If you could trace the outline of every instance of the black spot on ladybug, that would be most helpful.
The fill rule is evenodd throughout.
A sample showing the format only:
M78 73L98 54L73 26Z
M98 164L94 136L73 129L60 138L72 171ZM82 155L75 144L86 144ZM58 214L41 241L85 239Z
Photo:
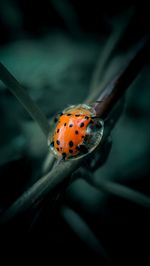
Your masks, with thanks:
M72 151L70 148L69 153L73 153L73 149Z
M80 133L76 130L75 133L76 134Z
M57 148L57 151L59 151L59 148Z
M88 116L84 116L86 117L84 118L88 120L90 118Z
M73 124L70 124L69 127L73 127Z
M60 145L60 141L58 140L55 142L59 145Z
M66 123L64 123L64 126L66 126Z
M70 112L69 114L68 112L67 116L71 116Z
M74 144L71 140L69 143L70 148L71 146L72 148Z
M80 125L80 127L84 127L84 123L82 122Z
M53 140L50 144L51 148L52 147L54 146L54 142Z
M81 137L84 138L84 136Z
M79 114L74 115L77 117L78 117L81 115Z
M62 154L63 159L67 158L66 157L66 153L64 151Z
M59 129L57 129L57 133L59 133Z

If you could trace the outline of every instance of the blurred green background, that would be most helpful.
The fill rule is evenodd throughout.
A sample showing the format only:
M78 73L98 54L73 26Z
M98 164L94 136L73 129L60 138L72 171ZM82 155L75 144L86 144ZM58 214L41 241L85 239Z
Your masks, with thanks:
M90 90L91 80L99 55L102 55L107 41L122 23L122 27L129 10L131 10L132 15L124 34L114 50L105 69L105 75L100 76L100 82L109 82L111 76L117 73L126 61L127 55L149 28L149 9L145 1L123 1L119 3L106 1L45 0L41 2L25 0L0 0L0 60L24 87L41 108L49 119L68 105L84 102ZM102 245L111 260L110 265L125 265L138 262L142 265L149 265L149 227L150 219L149 210L145 209L118 197L114 197L91 186L83 178L79 178L68 186L61 200L57 202L46 199L44 211L40 209L36 218L33 209L15 229L10 226L5 233L5 237L2 243L7 254L13 250L15 239L22 255L27 257L31 254L38 258L42 257L43 263L47 259L51 265L56 265L59 261L70 264L74 263L87 262L93 265L108 265L101 253ZM149 182L150 144L150 66L147 65L130 87L126 94L124 111L112 134L113 145L108 159L104 166L93 173L95 180L109 180L118 182L150 196ZM0 107L1 119L0 142L0 213L9 206L18 196L41 176L44 161L48 153L47 142L38 126L29 116L16 99L2 83L0 83ZM25 242L29 243L26 248L19 244ZM13 256L17 260L17 256L14 252Z

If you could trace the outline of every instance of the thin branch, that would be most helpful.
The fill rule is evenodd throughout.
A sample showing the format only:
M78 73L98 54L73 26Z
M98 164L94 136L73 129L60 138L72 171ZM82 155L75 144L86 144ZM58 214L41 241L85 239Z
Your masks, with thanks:
M116 196L132 202L145 208L150 210L150 197L147 196L140 192L136 191L121 184L116 183L111 181L103 180L95 181L91 175L90 179L88 174L88 179L86 179L91 185L97 189L101 189L100 190L105 192Z
M6 68L1 62L0 65L0 78L1 80L12 93L13 94L14 94L19 101L24 107L29 114L38 124L46 136L47 137L50 130L48 121L44 114L39 108L36 104L29 96L22 86L19 83L13 76Z
M96 103L94 107L98 116L103 117L101 118L106 117L111 110L112 108L124 93L125 91L131 84L137 76L144 65L145 67L146 63L148 63L150 58L149 57L150 53L149 52L150 42L149 33L138 45L127 64L126 64L120 72L114 79L114 80L105 87L103 91L101 91Z
M125 186L120 184L115 183L110 181L105 181L107 182L101 182L97 183L97 187L106 192L121 197L139 205L150 210L150 197L147 196L139 192Z
M46 175L42 177L32 186L25 192L24 192L22 196L18 198L4 214L1 218L0 223L4 223L12 219L17 215L18 215L32 207L35 204L40 201L51 191L58 185L68 176L70 176L73 171L78 168L81 163L81 159L72 162L68 161L64 163L60 163L59 165Z

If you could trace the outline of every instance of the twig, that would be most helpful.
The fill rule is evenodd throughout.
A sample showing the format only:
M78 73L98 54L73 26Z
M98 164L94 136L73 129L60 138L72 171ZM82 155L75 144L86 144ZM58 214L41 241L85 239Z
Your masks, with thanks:
M42 130L46 137L47 137L50 130L49 124L44 114L41 110L36 104L29 96L22 86L19 83L13 76L6 68L1 62L0 65L0 79L16 97L30 115L38 124Z
M108 193L132 202L145 208L150 210L150 197L147 196L140 192L136 191L121 184L118 184L114 182L105 180L106 181L102 180L96 181L93 179L93 174L92 176L88 175L88 179L87 177L86 179L91 185L97 189L101 189L99 190L106 192L104 193Z
M139 205L150 210L150 197L147 196L139 192L127 187L123 185L119 184L109 181L104 182L104 181L102 182L97 182L97 188L98 188L108 193L110 193L117 196L121 197Z

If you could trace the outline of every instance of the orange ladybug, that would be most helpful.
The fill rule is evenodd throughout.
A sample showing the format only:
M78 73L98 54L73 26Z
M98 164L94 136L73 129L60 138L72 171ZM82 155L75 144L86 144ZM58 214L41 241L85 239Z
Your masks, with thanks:
M50 138L49 136L48 143L54 155L65 160L68 159L74 159L85 156L88 153L94 150L97 146L102 138L104 125L102 120L96 117L96 113L94 109L89 105L83 104L79 104L81 105L71 106L67 108L61 113L54 120L56 124L54 132Z

